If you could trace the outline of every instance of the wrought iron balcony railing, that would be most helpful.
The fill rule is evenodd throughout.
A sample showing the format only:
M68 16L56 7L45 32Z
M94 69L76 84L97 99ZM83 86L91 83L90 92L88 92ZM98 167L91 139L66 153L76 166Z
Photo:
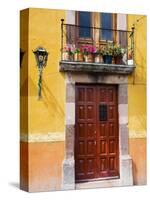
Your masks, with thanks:
M107 29L95 27L91 27L81 26L69 24L65 24L63 18L61 21L61 61L72 62L88 63L110 64L121 65L121 66L125 65L129 65L134 66L134 26L131 31L121 30Z

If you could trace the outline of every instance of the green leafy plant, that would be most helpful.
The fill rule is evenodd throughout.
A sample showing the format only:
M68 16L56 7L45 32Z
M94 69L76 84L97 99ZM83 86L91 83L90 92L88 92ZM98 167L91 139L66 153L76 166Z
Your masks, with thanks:
M121 56L119 57L123 56L123 54L127 51L125 49L119 46L115 45L113 47L113 55L114 57Z
M113 56L113 44L111 43L107 43L106 46L105 46L101 49L101 53L103 56L110 55L108 56Z
M103 47L101 45L98 49L97 46L94 53L95 56L102 55Z
M74 53L81 53L81 49L79 48L75 48L74 51Z

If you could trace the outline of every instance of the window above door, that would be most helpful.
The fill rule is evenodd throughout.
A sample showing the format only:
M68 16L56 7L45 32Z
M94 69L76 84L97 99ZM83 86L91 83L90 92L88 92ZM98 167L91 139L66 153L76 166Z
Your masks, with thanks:
M113 41L115 38L115 34L112 30L112 29L116 29L116 14L108 13L94 13L82 11L78 11L80 12L76 12L76 25L80 27L78 27L77 36L79 41L87 40L88 39L92 41L98 40L101 41ZM100 29L102 30L98 32L97 28L96 27L102 28Z

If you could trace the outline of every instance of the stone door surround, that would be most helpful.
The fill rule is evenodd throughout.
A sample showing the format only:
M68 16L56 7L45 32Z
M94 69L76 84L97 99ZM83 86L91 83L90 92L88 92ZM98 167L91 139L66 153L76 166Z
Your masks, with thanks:
M128 153L128 75L109 75L98 73L92 73L68 72L65 73L66 79L66 107L65 130L65 158L63 162L62 170L62 190L74 189L87 188L105 187L122 186L126 186L133 185L132 166L132 160ZM112 179L81 183L75 184L75 169L74 148L75 126L75 83L102 84L113 84L118 85L118 105L119 127L119 156L120 164L119 162L120 172L120 179Z

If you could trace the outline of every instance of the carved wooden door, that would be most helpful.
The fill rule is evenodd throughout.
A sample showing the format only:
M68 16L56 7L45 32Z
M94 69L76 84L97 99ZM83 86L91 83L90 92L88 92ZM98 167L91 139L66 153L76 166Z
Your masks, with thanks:
M75 172L76 182L80 182L85 181L106 178L113 178L119 176L119 155L118 151L119 147L118 126L118 115L117 92L117 86L97 85L81 85L76 85L76 116L75 139Z

